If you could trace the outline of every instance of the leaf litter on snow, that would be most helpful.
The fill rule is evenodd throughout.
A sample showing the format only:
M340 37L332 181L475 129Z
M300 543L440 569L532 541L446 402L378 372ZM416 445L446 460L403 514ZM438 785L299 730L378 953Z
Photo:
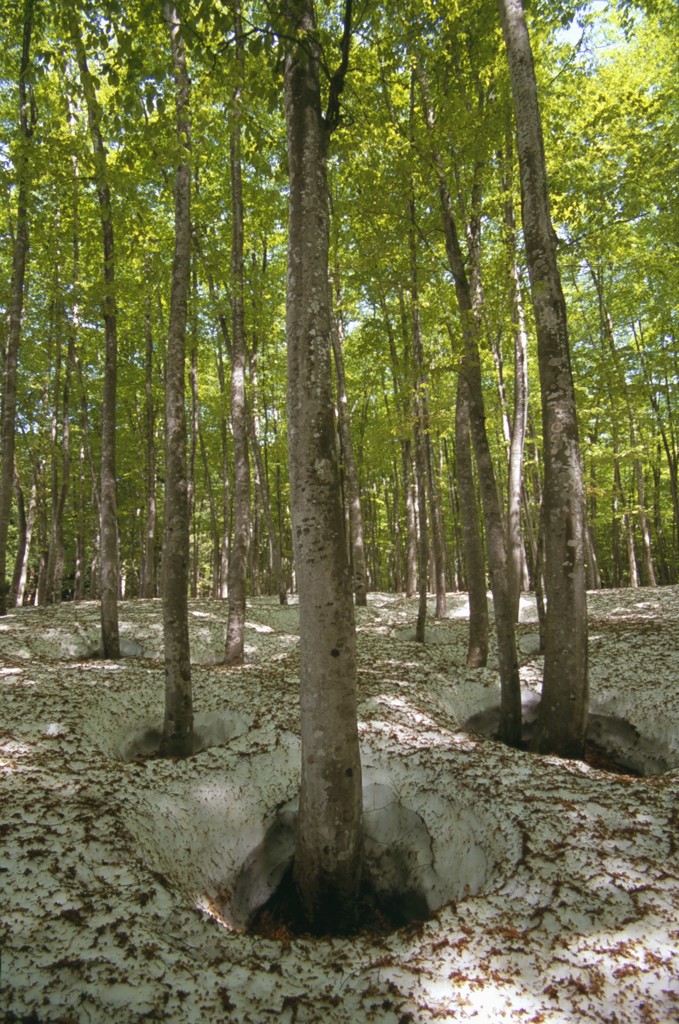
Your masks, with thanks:
M244 932L245 918L290 853L299 770L297 608L258 598L249 603L245 667L230 670L221 665L227 608L221 601L190 602L194 698L204 750L186 761L148 759L144 741L163 719L162 618L160 602L125 602L120 608L125 657L115 664L98 658L98 606L90 603L10 612L0 625L0 1003L7 1021L224 1021L327 1021L331 1022L526 1021L668 1022L679 1018L679 866L677 862L679 765L679 588L590 594L591 708L595 715L618 719L651 746L661 746L671 770L644 778L618 776L586 764L512 750L461 726L475 716L491 716L500 696L492 646L488 670L466 670L466 598L452 594L446 620L429 619L424 647L412 641L415 603L393 595L372 595L367 609L358 609L359 711L365 780L366 848L376 872L416 888L429 918L381 936L275 941ZM525 596L517 632L526 705L539 693L541 665L534 608Z

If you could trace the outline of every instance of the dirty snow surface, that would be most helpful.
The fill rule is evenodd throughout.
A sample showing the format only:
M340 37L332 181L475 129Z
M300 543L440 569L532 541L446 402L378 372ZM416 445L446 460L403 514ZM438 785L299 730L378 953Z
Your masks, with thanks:
M161 607L157 601L121 604L121 629L126 657L117 664L98 659L98 609L93 603L10 612L0 623L0 1019L6 1022L205 1022L395 1024L436 1021L668 1024L679 1020L679 649L679 588L590 594L591 710L624 721L618 732L645 754L646 778L618 775L587 765L508 749L466 726L498 703L498 680L493 669L466 671L466 600L450 594L448 619L429 623L426 647L412 641L415 605L396 596L374 595L359 613L359 711L364 770L366 852L376 883L394 887L429 918L385 935L327 939L258 937L243 930L249 915L268 895L290 856L298 782L297 609L258 598L249 604L246 668L228 670L219 664L227 619L223 602L191 603L194 700L201 751L186 761L149 759L162 715L163 687ZM541 666L533 607L525 597L518 632L526 706L538 690Z

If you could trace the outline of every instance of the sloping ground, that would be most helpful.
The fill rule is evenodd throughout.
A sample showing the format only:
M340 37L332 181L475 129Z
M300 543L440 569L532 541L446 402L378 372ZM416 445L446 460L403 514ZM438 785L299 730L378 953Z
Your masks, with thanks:
M410 640L415 607L401 598L375 594L359 615L360 713L365 779L367 844L375 877L393 881L418 906L438 907L429 920L380 937L264 939L239 930L252 907L265 898L287 862L298 775L296 609L257 599L250 606L247 668L230 671L219 665L227 614L220 602L199 602L191 606L195 704L206 749L187 761L121 760L151 746L163 699L161 611L157 601L121 605L122 631L129 657L117 664L95 659L99 614L94 604L13 612L0 622L0 1006L4 1021L107 1022L306 1022L403 1024L432 1021L666 1023L679 1020L679 770L645 778L612 775L581 763L534 757L458 729L499 701L495 672L464 670L466 604L454 595L448 620L431 624L425 648ZM597 594L590 595L592 710L626 720L631 733L670 763L679 765L679 588ZM540 666L531 604L526 600L519 629L526 697L539 688Z

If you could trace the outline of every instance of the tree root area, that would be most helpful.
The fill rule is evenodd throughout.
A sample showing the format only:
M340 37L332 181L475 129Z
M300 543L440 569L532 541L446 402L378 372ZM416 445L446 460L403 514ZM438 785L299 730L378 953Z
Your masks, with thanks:
M350 931L333 929L332 924L325 928L317 930L311 927L304 913L293 878L293 866L291 863L276 890L269 899L253 916L247 929L249 933L268 939L277 940L286 944L299 937L315 937L337 935L361 935L371 937L385 936L403 927L415 928L429 916L424 901L415 901L408 893L387 898L377 894L367 877L362 882L357 903L355 925Z

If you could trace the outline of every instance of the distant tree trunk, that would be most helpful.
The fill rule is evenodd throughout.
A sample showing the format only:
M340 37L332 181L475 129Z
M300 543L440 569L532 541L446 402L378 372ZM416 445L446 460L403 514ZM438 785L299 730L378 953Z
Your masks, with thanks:
M23 602L23 595L26 581L25 576L25 569L27 565L30 549L30 533L32 529L32 519L35 513L35 486L33 486L31 508L29 514L32 512L30 519L27 517L25 500L18 470L15 463L14 483L15 487L17 514L17 544L12 581L10 589L8 602L11 607L20 607Z
M64 535L63 524L70 479L70 396L72 373L75 357L75 336L72 328L68 338L65 370L62 388L61 369L61 338L58 330L56 341L57 348L52 426L52 468L51 511L49 549L46 573L46 598L48 603L60 603L62 596L64 553ZM61 437L58 428L59 408L61 408ZM56 316L61 316L58 309Z
M235 90L230 145L232 224L231 270L232 286L231 393L231 415L235 472L234 495L234 529L229 564L228 587L228 615L225 660L228 665L242 665L244 658L245 615L248 554L250 543L250 474L248 444L248 420L245 385L246 355L244 317L243 229L243 214L241 164L241 83L243 72L243 41L240 10L238 5L235 32L238 83Z
M469 627L468 648L466 664L468 668L485 667L487 663L489 640L489 622L485 565L473 473L471 450L469 400L465 378L460 374L457 388L455 449L459 496L461 511L465 562L469 600Z
M339 117L339 96L347 67L350 36L351 0L346 3L342 68L333 76L327 117L322 116L319 74L321 55L316 37L313 4L308 0L287 0L285 8L293 40L285 57L284 88L288 159L290 175L287 292L288 399L288 445L295 563L300 603L302 774L294 878L307 919L314 931L345 931L355 924L362 867L362 786L357 724L355 629L351 579L345 544L331 387L331 313L328 300L328 197L326 167L329 136Z
M415 638L419 643L425 641L430 550L427 499L426 404L426 385L422 347L416 250L414 200L411 195L408 206L409 224L411 305L413 356L413 407L414 459L418 522L418 613L416 623Z
M637 458L635 462L635 472L639 510L638 519L642 542L642 585L652 587L657 586L652 550L649 520L646 507L644 475L641 460ZM631 442L635 446L634 428L631 424L632 431Z
M508 574L511 607L514 620L518 620L525 554L521 526L521 512L523 481L523 456L527 426L528 396L528 379L527 340L521 290L521 279L517 256L516 221L512 196L512 158L511 136L508 132L506 191L505 210L504 215L507 249L509 260L509 293L514 339L514 403L509 452L507 512L507 540Z
M543 418L544 459L545 573L547 611L543 692L533 744L537 751L581 758L588 717L587 620L585 576L585 510L574 390L571 370L566 310L556 255L556 238L551 223L542 131L532 53L521 0L497 0L509 64L517 130L522 202L522 219L537 332Z
M196 459L198 448L199 422L198 358L198 341L195 328L191 333L189 368L189 387L191 396L188 468L188 511L189 533L193 532L194 539L189 576L191 597L195 599L198 595L198 548L200 539L196 527ZM197 292L196 278L194 274L194 298Z
M108 181L107 156L101 132L102 111L98 102L83 43L78 8L69 8L70 28L88 113L88 122L94 158L96 187L99 206L103 248L103 272L105 289L103 304L105 342L105 361L101 433L100 535L100 588L102 651L105 658L120 658L118 615L119 577L118 572L116 472L117 333L117 318L115 292L115 252L110 189Z
M17 214L12 269L12 278L8 320L7 344L5 352L0 444L2 461L0 480L0 615L6 614L9 583L6 579L7 571L7 540L14 484L14 467L18 353L23 319L25 272L29 247L29 181L30 165L29 146L32 135L32 126L29 114L29 89L30 55L34 7L33 0L24 0L23 15L23 35L19 82L19 122L21 142L17 164Z
M416 502L412 466L412 443L410 437L406 436L401 439L401 464L403 483L402 487L406 528L405 543L405 593L407 598L413 597L417 588L417 545L418 541L415 508ZM399 361L394 333L385 298L381 296L380 303L389 344L392 374L396 401L404 424L409 424L411 419L411 400L408 387L403 386L402 373ZM406 365L406 377L408 373L408 357L403 360Z
M365 606L367 602L366 573L363 524L358 476L355 462L347 395L343 353L344 333L341 310L341 293L338 273L336 282L337 310L332 320L332 345L334 357L337 386L338 419L342 448L342 455L348 495L351 547L355 602L357 606ZM331 309L332 307L332 286L331 288Z
M165 713L161 750L165 756L189 756L193 750L193 710L188 615L189 553L189 523L186 439L185 376L187 308L190 277L191 232L190 217L191 176L189 158L191 145L190 122L190 85L180 21L174 3L165 3L164 16L169 28L175 82L177 139L182 158L175 171L174 194L175 220L175 243L172 278L166 368L165 423L166 444L165 465L165 500L163 566L163 612L165 659Z
M140 596L144 598L152 598L156 596L155 552L157 520L156 497L156 479L155 404L153 390L154 351L152 321L152 299L148 257L145 264L146 295L145 300L145 371L144 412L146 468L146 501Z
M250 443L254 459L255 471L257 476L271 552L271 561L276 582L279 601L281 605L287 604L287 589L283 566L278 532L274 519L271 504L270 490L265 466L253 416L249 416Z
M468 391L471 435L475 456L484 515L489 573L494 606L501 690L499 738L510 745L518 746L521 740L522 720L520 681L507 571L506 538L493 462L485 425L485 411L479 351L480 323L459 240L450 193L440 156L434 150L433 155L437 173L442 217L448 261L454 279L464 344L463 373ZM426 96L426 82L422 80L428 126L433 127L432 115Z

